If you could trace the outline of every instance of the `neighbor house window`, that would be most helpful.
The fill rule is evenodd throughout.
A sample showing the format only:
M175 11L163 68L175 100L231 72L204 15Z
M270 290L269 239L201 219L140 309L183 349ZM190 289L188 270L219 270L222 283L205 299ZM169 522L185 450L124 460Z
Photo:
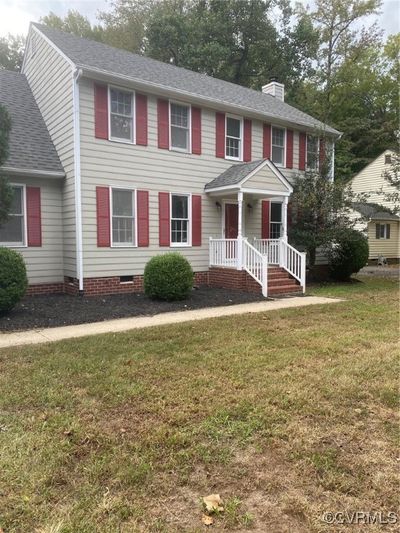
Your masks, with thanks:
M8 219L4 224L0 226L0 244L8 246L25 246L25 210L24 187L22 186L12 185L12 194L13 194L11 206Z
M391 154L385 154L385 164L391 164Z
M376 239L390 239L390 224L378 224L380 223L376 224Z
M136 243L136 232L135 209L135 191L115 188L112 188L111 201L112 239L113 246L134 246Z
M189 195L183 195L171 194L171 244L182 245L189 245L189 214L190 210L189 201Z
M133 116L134 112L133 99L133 93L110 87L109 92L110 108L110 139L130 142L134 142L134 125Z
M285 146L285 129L274 127L272 127L272 162L280 166L284 166Z
M317 170L319 165L319 141L318 137L307 135L307 146L306 161L306 165L308 170Z
M280 203L271 202L270 219L270 239L278 239L281 237L282 225L282 204Z
M170 102L170 130L171 148L174 149L189 152L190 150L190 107L185 105L178 104Z
M227 116L226 121L226 150L225 154L227 158L242 160L242 120Z

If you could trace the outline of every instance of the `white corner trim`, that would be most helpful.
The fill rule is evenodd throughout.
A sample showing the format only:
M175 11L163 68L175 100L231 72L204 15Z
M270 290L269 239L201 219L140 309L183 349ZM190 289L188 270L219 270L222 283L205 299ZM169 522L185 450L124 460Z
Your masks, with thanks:
M79 284L79 291L83 291L83 247L82 224L81 180L80 144L80 108L79 79L82 74L82 70L78 69L74 71L73 80L73 110L74 154L74 172L75 194L75 212L76 234L76 262L77 276Z

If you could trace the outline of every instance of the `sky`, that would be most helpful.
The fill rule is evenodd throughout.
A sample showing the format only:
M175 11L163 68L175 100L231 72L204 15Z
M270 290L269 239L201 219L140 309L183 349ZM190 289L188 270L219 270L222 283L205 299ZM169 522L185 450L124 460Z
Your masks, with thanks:
M30 21L38 21L40 17L46 15L51 11L60 16L64 16L69 9L73 9L88 17L92 23L96 23L96 13L99 11L105 11L110 10L110 0L105 0L0 0L0 37L5 36L9 33L26 35ZM380 26L384 31L386 36L400 31L400 0L383 0L383 6L382 13L377 19ZM303 4L312 3L312 0L301 0ZM369 22L373 23L376 17L371 17Z

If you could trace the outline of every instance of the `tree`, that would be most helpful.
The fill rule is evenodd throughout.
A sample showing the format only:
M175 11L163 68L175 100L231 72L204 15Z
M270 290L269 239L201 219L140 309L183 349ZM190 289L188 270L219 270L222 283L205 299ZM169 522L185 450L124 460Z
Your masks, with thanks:
M391 154L391 162L388 168L384 169L383 176L387 184L391 186L392 190L391 192L377 191L383 195L385 202L391 202L395 205L393 206L392 211L397 214L400 214L400 154L398 151Z
M101 41L103 36L103 28L98 25L92 26L88 18L82 15L76 10L69 10L64 18L60 17L53 12L50 13L40 19L41 23L60 30L77 35L77 36L91 39Z
M329 176L330 162L330 153L326 157L319 171L307 170L304 176L297 176L294 186L294 190L291 199L291 204L293 223L289 229L288 237L291 242L306 249L311 270L315 266L316 254L317 249L328 247L340 233L353 225L350 219L349 214L354 198L350 188L339 181L332 181Z
M13 71L20 71L22 64L24 52L25 40L24 36L18 35L14 35L8 34L8 37L0 37L0 70L5 69Z
M0 104L0 122L1 126L0 131L0 169L7 160L9 151L9 135L11 128L11 119L5 107ZM5 223L8 218L8 214L10 210L13 196L12 194L12 190L6 177L0 173L0 225Z

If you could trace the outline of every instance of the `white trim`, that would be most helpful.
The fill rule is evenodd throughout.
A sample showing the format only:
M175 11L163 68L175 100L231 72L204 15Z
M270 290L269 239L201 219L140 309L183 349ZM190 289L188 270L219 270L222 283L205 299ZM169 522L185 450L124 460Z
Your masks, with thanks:
M110 248L138 248L138 234L137 211L137 189L135 188L121 186L117 186L109 185L109 201L110 223ZM117 189L125 191L133 192L133 201L134 217L133 215L134 223L134 233L135 243L113 243L113 225L112 227L113 210L112 199L113 189Z
M79 79L82 75L82 71L78 69L74 72L73 79L73 134L74 156L74 168L75 200L76 244L76 261L77 277L79 284L79 291L83 291L83 240L82 217L81 181L80 141L80 102Z
M193 98L197 103L214 104L213 109L222 111L221 104L226 109L243 110L244 114L252 118L271 121L272 120L281 120L286 123L289 123L292 127L296 126L303 131L315 131L320 125L316 124L312 125L299 122L291 121L285 119L280 116L257 112L256 109L237 104L234 106L221 99L202 96L196 94L188 91L181 90L157 83L146 81L142 79L115 73L102 69L87 66L80 64L88 77L100 76L99 80L106 81L100 77L103 76L108 79L124 80L138 85L148 91L150 87L158 90L161 89L169 97L174 98L175 95L181 95L185 97ZM335 132L326 132L331 136L339 139L342 133L335 130Z
M270 149L271 157L270 159L273 164L278 168L286 168L286 162L287 140L287 128L284 126L279 126L275 124L271 124L271 142ZM283 156L283 160L282 164L275 163L272 159L273 147L273 141L272 143L273 135L273 131L274 127L276 129L284 130L284 137Z
M61 178L65 178L65 173L61 172L30 169L25 169L14 167L1 166L2 172L9 174L37 177L41 177L48 178L46 177Z
M26 184L20 183L8 183L12 187L18 187L22 189L22 198L23 220L23 242L0 242L0 246L8 248L28 248L27 239L27 201L26 188Z
M170 233L169 237L170 243L170 247L177 248L185 248L192 247L192 193L170 192L169 204L170 210ZM188 238L188 243L173 243L172 240L172 196L184 196L188 197L188 232L187 230Z
M224 149L224 157L226 160L239 161L243 161L243 152L244 136L244 132L243 117L242 117L228 113L225 113L225 126ZM229 118L240 121L240 136L239 143L240 141L239 150L239 156L238 158L231 156L227 156L226 151L227 129L227 119Z
M192 154L192 108L191 104L184 103L174 100L170 99L168 108L169 110L169 150L175 152ZM171 104L179 105L179 106L188 108L188 149L182 149L177 147L173 147L171 143L172 138L171 131L172 126L171 119Z
M111 141L120 143L125 144L136 145L136 93L134 90L121 87L114 85L108 84L107 87L108 119L108 140ZM132 126L131 133L132 138L130 140L111 136L111 89L126 93L131 95L132 117Z

